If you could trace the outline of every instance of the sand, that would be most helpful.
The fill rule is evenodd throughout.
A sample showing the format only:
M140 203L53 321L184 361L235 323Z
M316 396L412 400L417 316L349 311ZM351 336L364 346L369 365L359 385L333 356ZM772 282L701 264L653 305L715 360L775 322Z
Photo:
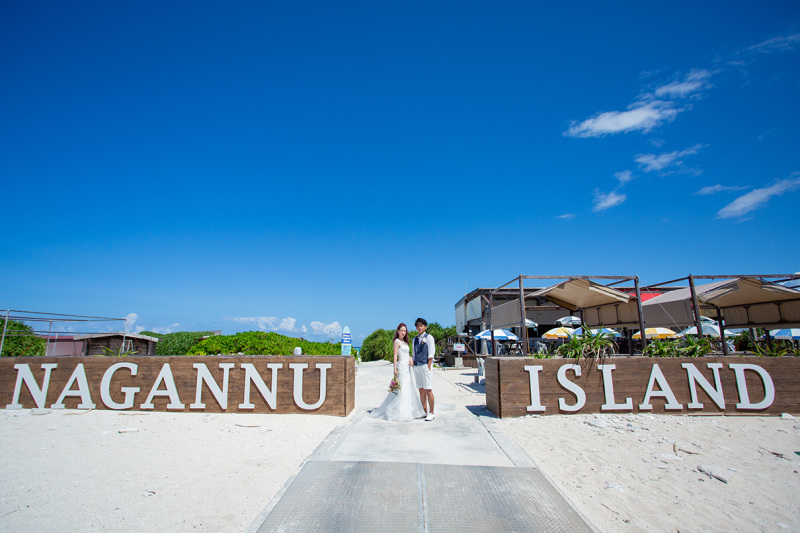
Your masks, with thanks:
M332 430L341 426L382 397L384 384L361 383L357 374L357 390L363 391L351 416L168 413L123 413L111 411L40 410L0 411L1 480L0 487L0 531L187 531L244 531ZM676 416L636 415L571 415L533 416L497 421L502 431L529 454L541 470L599 530L606 532L682 531L800 531L800 429L800 418L786 417ZM475 369L438 371L437 398L476 413L485 400L483 387L473 384Z
M303 462L333 428L345 422L343 417L304 415L211 414L192 413L123 413L110 411L40 410L0 411L0 435L2 482L0 486L0 531L244 531L289 478L295 476Z
M503 432L524 448L556 486L602 531L644 532L659 531L706 531L713 532L800 531L800 457L794 452L800 452L800 419L772 417L614 415L533 416L500 421Z

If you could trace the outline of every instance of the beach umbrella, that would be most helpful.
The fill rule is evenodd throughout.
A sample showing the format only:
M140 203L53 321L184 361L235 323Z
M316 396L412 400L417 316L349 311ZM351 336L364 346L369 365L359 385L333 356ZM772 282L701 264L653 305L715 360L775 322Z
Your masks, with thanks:
M575 330L573 328L565 327L557 327L559 328L554 328L546 332L543 336L543 338L548 339L557 339L561 338L564 339L572 337Z
M655 328L646 328L645 333L646 338L649 339L656 338L660 339L669 338L673 338L677 336L676 332L670 329L661 327L657 327ZM633 339L641 339L641 332L638 332L632 336Z
M720 337L720 328L716 324L706 323L701 324L703 335L716 337ZM678 335L697 335L697 330L696 326L683 330ZM724 332L726 336L734 336L734 333L726 329Z
M515 341L519 338L511 332L503 329L494 329L494 336L495 340L502 341L508 340ZM485 330L475 335L475 339L476 338L483 340L491 340L491 330Z
M782 340L800 340L800 328L793 328L789 329L784 329L770 330L770 336L775 339Z
M556 320L555 322L559 325L563 327L567 327L580 326L582 322L579 317L571 316L566 316L568 317L563 317Z
M589 331L594 335L601 333L611 336L616 337L621 335L615 330L610 328L602 328L598 329L590 329ZM583 328L581 327L576 329L573 333L574 336L579 336L583 335Z

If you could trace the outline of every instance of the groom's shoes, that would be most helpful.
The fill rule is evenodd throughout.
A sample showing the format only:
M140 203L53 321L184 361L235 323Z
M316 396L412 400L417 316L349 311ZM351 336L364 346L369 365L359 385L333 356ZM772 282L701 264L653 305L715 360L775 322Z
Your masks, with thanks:
M433 421L435 417L435 414L431 412L425 417L425 421Z

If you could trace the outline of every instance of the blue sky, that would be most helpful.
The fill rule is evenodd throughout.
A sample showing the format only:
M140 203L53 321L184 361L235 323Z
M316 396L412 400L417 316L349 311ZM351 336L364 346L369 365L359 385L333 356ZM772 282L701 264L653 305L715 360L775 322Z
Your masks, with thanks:
M645 285L693 274L791 273L800 270L799 232L800 176L800 6L797 2L557 3L457 1L447 2L4 2L0 8L0 191L5 228L0 257L0 308L133 318L131 330L264 330L317 340L336 338L349 325L356 345L373 330L424 318L453 325L455 303L469 289L502 285L518 275L639 275Z

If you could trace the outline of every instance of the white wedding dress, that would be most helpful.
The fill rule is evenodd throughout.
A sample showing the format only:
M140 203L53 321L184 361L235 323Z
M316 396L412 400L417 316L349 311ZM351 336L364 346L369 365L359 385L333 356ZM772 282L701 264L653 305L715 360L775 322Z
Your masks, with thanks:
M425 415L420 399L418 390L409 366L409 344L402 343L398 351L397 370L400 389L397 394L389 392L380 407L370 412L371 416L385 419L391 421L409 421Z

